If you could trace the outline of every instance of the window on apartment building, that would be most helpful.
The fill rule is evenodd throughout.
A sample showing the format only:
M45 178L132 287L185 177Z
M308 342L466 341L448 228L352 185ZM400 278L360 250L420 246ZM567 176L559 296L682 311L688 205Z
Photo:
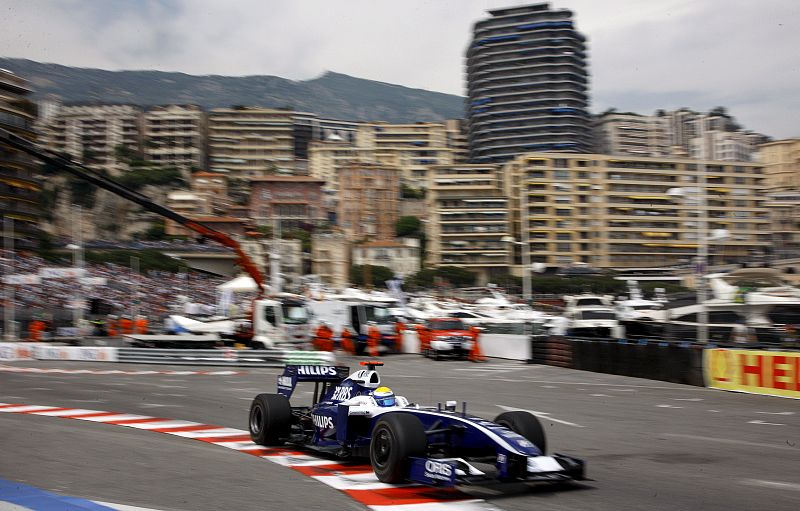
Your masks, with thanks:
M566 159L554 159L553 162L553 167L558 168L567 168L568 166L568 160Z
M570 240L572 239L572 235L569 233L557 233L556 238L558 240Z
M577 162L577 166L580 167L586 167L588 166L588 162L585 160L578 160Z
M572 248L572 244L570 243L557 243L556 246L556 250L559 252L571 252Z
M586 243L581 243L580 246L582 251L586 251L590 250L590 244Z
M572 216L572 211L571 209L567 209L557 208L556 211L556 215L559 216Z
M588 179L589 175L589 173L585 171L579 171L578 174L578 178L581 179Z
M557 170L553 172L553 177L554 179L563 180L569 180L570 178L570 172L566 170Z
M742 177L735 177L734 180L735 184L746 184L746 178Z

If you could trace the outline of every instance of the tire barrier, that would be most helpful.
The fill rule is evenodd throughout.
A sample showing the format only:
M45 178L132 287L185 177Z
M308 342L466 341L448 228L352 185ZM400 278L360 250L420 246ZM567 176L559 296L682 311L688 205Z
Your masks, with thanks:
M571 344L571 368L582 370L699 386L703 386L703 347L684 342L678 343L643 340L633 341L619 340L581 339L573 338L566 341Z

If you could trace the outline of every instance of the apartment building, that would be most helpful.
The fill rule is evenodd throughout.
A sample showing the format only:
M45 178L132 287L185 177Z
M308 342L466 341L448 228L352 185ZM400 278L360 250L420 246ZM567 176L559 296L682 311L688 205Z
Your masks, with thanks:
M193 168L206 168L205 137L206 122L203 110L198 105L166 105L154 107L143 114L143 148L145 160L163 166L174 166L188 171Z
M214 213L211 202L206 194L180 190L167 193L166 201L166 207L186 217L191 217L208 216ZM164 233L169 236L188 236L194 233L170 219L166 219Z
M37 167L35 160L26 154L0 143L0 213L3 224L0 228L0 237L5 237L6 227L13 229L14 244L18 248L33 248L36 244L36 234L38 229L40 184L34 177ZM35 140L34 122L36 118L36 107L28 98L31 93L26 81L13 73L0 69L0 127L29 140ZM13 222L13 225L6 225L6 222Z
M506 239L512 235L510 220L510 202L506 194L502 175L497 166L474 164L452 164L432 167L430 181L426 198L428 215L425 225L428 242L428 262L436 266L460 266L476 272L479 282L484 284L491 281L493 276L507 274L512 263L513 245Z
M257 224L273 226L275 222L279 222L281 229L297 228L307 225L318 225L328 220L328 213L323 204L322 193L323 180L307 176L276 176L255 177L250 180L251 187L250 200L250 216Z
M271 173L291 174L294 170L294 148L293 127L295 111L251 107L212 109L208 115L208 138L209 170L230 175L235 178L244 178L261 176Z
M398 217L399 207L398 203L399 199L400 169L394 166L355 162L341 170L339 184L339 198L336 217L337 223L350 240L390 240L395 238L395 227Z
M517 155L537 150L544 151L588 152L592 145L591 120L588 111L588 75L585 37L575 29L571 10L551 9L547 2L529 5L490 10L488 17L474 24L472 42L466 51L467 107L470 159L474 163L498 163L508 161Z
M312 142L309 147L308 154L308 172L310 176L325 181L325 192L331 197L336 197L339 190L340 174L342 170L354 162L371 163L376 163L374 149L361 148L335 134L330 134L326 140Z
M296 112L293 117L294 155L297 160L303 161L309 158L308 152L311 143L332 139L354 144L359 122L319 118L316 114Z
M365 242L353 247L352 252L352 265L365 265L382 266L390 268L396 277L406 277L420 271L420 251L419 240L410 238L402 241L382 240Z
M708 130L690 141L689 157L694 158L701 158L720 161L752 161L757 150L756 140L753 133L739 131L731 132Z
M463 157L463 147L453 147L448 143L459 144L463 142L462 134L456 124L438 123L393 124L385 123L366 123L359 126L356 136L356 147L371 151L375 162L400 168L402 172L401 178L404 184L417 188L425 187L430 166L453 163L457 155Z
M119 150L124 147L128 152L141 153L141 134L142 112L138 107L130 105L104 104L106 105L68 105L62 106L52 120L45 133L45 144L52 150L70 155L74 159L92 168L106 171L112 174L117 174L128 169Z
M341 289L347 287L349 280L350 258L350 243L343 232L325 232L323 233L315 233L312 237L312 272L319 277L322 283Z
M783 191L773 191L766 194L765 206L769 210L771 223L770 231L771 235L773 254L778 257L796 258L800 252L800 190L785 190Z
M760 146L759 159L764 169L766 185L769 189L788 190L800 190L800 138L793 138L766 143Z
M603 268L667 266L689 263L697 253L701 214L707 221L709 230L724 229L730 232L729 238L709 245L713 261L739 262L750 258L754 253L767 251L770 244L769 213L761 195L765 179L762 167L755 163L705 161L707 204L705 211L698 211L698 161L678 158L642 158L587 154L532 153L518 157L503 168L506 178L506 193L510 199L513 235L529 245L532 261L556 267L579 261ZM683 194L682 200L669 190L680 188Z
M667 123L664 117L640 115L636 113L609 111L595 117L593 123L597 152L604 154L657 157L670 155L670 148L667 133Z

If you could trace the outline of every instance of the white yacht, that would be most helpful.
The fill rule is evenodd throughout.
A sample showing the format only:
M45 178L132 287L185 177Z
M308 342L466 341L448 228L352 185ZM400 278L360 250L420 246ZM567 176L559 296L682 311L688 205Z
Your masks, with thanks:
M612 304L612 297L606 295L583 294L579 295L564 295L565 307L564 316L568 321L568 331L570 335L580 337L598 337L611 338L620 337L621 333L620 324Z
M780 272L770 268L745 268L726 273L709 274L705 276L711 297L704 302L708 315L708 324L711 339L728 341L734 325L742 323L754 329L760 342L774 340L779 334L779 329L788 324L800 325L800 290L784 281ZM652 321L631 322L631 326L640 326L645 334L666 336L682 339L692 339L696 332L701 305L697 303L696 296L692 294L669 302L660 311L651 311Z

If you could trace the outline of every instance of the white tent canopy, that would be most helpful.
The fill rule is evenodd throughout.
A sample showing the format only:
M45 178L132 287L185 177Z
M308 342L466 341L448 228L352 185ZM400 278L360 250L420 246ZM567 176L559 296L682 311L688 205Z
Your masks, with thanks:
M245 275L241 275L221 285L217 286L217 290L221 292L227 291L234 292L256 292L258 289L256 282L249 276Z

